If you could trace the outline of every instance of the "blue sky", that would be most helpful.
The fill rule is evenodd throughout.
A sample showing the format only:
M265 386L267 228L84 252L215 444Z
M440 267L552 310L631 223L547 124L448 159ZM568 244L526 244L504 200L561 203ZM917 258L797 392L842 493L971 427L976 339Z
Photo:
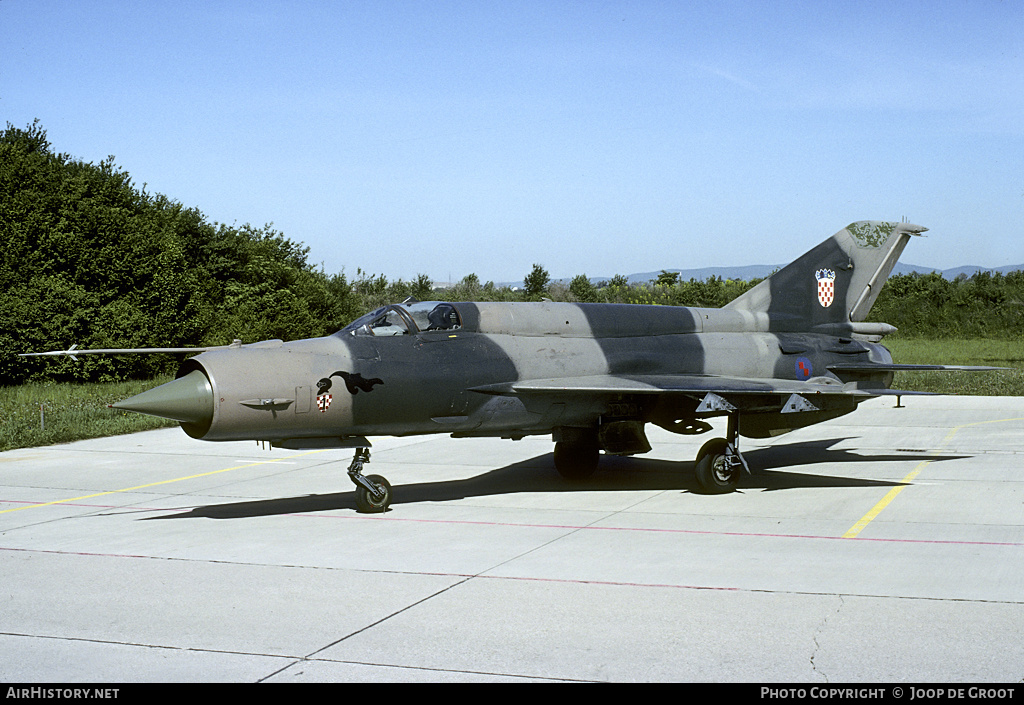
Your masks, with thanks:
M855 219L907 220L930 227L929 238L912 241L902 261L942 268L971 264L990 267L1024 263L1024 3L1015 1L715 2L497 2L328 2L0 0L0 120L22 128L38 117L55 149L95 163L112 154L138 185L202 211L211 221L273 227L305 245L326 271L455 280L474 272L484 281L519 281L538 262L556 277L601 276L675 268L786 263Z

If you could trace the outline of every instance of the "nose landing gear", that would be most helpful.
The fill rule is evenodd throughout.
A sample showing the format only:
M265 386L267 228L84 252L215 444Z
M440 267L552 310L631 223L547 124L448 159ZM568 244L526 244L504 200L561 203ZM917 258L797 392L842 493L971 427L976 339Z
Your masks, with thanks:
M348 475L356 486L356 502L358 511L365 513L381 513L386 512L392 498L391 486L385 478L379 475L363 476L362 471L363 465L371 460L369 448L360 447L355 450L353 459L348 469Z

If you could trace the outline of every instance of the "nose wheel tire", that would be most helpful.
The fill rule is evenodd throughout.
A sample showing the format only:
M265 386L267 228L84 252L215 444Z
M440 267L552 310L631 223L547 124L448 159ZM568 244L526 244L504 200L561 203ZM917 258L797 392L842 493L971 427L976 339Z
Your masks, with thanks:
M356 503L358 511L364 513L381 513L386 511L392 499L391 487L385 478L379 475L363 476L362 471L364 465L370 461L370 452L368 447L356 447L352 462L348 469L348 475L356 486Z
M356 503L358 511L365 513L381 513L386 511L392 499L392 493L391 486L384 477L377 475L372 475L364 477L368 482L376 487L378 491L375 495L361 485L357 485L356 492Z

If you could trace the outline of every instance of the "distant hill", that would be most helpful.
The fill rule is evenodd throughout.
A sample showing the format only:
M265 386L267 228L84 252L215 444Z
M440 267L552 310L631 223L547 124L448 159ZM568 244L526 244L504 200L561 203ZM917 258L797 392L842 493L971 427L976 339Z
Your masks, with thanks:
M749 265L736 267L710 267L682 270L672 269L664 270L671 273L678 272L680 281L689 281L690 279L703 280L716 276L720 277L724 280L735 279L746 281L756 278L764 278L785 265ZM630 284L647 283L657 279L661 272L661 270L656 272L640 273L628 275L627 279ZM602 277L595 281L605 281L611 277Z
M718 276L725 280L735 279L743 281L748 281L755 278L765 278L785 265L752 265L732 267L709 267L693 269L669 269L664 271L679 272L679 281L688 281L692 279L702 281L714 276ZM897 262L892 274L909 274L913 273L926 274L936 271L945 278L952 281L961 274L970 277L980 271L1005 274L1015 271L1024 271L1024 264L1010 265L994 268L967 265L943 270L919 265ZM654 272L636 273L625 276L629 284L645 284L657 279L662 270ZM523 287L523 280L497 283L497 287ZM590 277L592 283L599 285L611 279L609 276ZM456 284L434 282L435 288L448 288ZM567 285L571 282L571 278L554 280Z
M983 271L987 271L991 273L996 273L1007 274L1014 271L1024 271L1024 264L1011 265L995 268L989 268L968 265L944 270L937 270L933 268L907 264L898 263L894 269L894 274L906 274L916 272L923 274L931 273L933 271L937 271L945 278L951 280L962 274L968 277L972 276L976 273Z
M785 265L779 265L752 265L736 267L710 267L684 270L674 269L664 270L670 272L678 272L680 281L687 281L691 279L702 280L719 275L723 280L736 279L746 281L756 278L765 278ZM998 272L1004 274L1015 271L1024 270L1024 264L1006 266L995 268L988 268L967 265L944 270L918 265L898 262L892 274L908 274L913 273L926 274L936 271L947 279L952 280L961 274L969 277L980 271ZM655 272L639 273L628 275L627 279L630 284L647 283L657 279L662 270ZM606 281L611 277L597 277L591 279L595 284Z

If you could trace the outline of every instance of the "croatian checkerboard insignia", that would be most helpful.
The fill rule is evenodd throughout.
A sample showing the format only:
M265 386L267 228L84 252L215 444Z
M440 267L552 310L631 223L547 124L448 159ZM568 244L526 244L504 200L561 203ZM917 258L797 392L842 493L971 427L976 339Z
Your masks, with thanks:
M332 394L322 394L317 396L317 406L321 413L326 412L330 405L332 398Z
M817 281L817 292L818 300L822 307L827 308L833 303L835 296L835 281L836 275L835 271L828 269L818 269L815 274Z

